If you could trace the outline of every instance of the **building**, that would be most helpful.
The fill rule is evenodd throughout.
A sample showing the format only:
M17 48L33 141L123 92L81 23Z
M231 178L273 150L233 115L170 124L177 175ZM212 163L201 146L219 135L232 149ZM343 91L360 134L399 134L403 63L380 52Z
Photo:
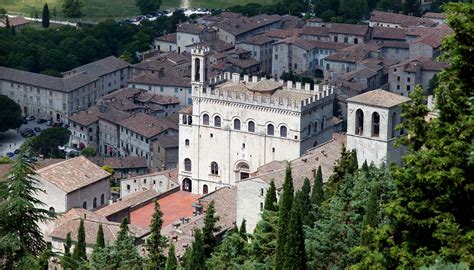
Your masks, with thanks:
M118 123L127 118L131 116L129 113L106 106L102 106L99 108L104 108L102 112L98 116L98 128L99 132L98 134L99 140L98 151L99 155L103 156L107 156L118 157L120 152L119 150L120 144L120 131Z
M446 22L446 14L442 13L427 12L421 17L423 18L431 20L439 24L445 24Z
M100 89L102 93L108 93L126 86L126 82L131 76L131 65L128 63L114 56L110 56L105 58L101 59L73 69L69 71L63 73L64 76L70 76L75 74L84 73L89 75L93 77L99 78Z
M266 74L270 75L272 67L272 45L274 41L270 38L262 34L251 37L236 45L237 48L245 49L251 53L250 57L256 60L260 63L260 70Z
M107 93L99 88L99 78L90 75L85 73L78 73L67 77L61 78L19 70L4 67L0 67L0 93L7 96L19 104L22 109L23 115L32 115L42 119L47 119L51 121L65 123L74 112L88 108L93 105L98 98Z
M423 89L427 90L431 79L443 69L449 66L447 63L437 62L425 57L420 57L413 59L409 59L398 64L391 66L388 71L388 80L391 92L404 96L408 96L414 89L416 85L421 85Z
M193 51L193 69L192 73L193 99L192 111L187 109L180 112L179 155L179 179L182 189L195 193L204 194L221 187L234 185L236 181L248 178L251 172L260 166L273 160L293 159L298 157L308 149L331 139L332 123L333 89L327 86L317 85L312 89L309 84L303 86L301 83L283 82L246 76L240 78L239 74L225 74L209 79L203 71L207 62L208 48L196 47Z
M329 34L329 39L331 42L347 44L353 45L356 44L360 44L364 43L370 39L370 33L368 25L347 24L337 23L332 23L327 26Z
M70 140L70 145L78 149L81 149L88 146L97 149L99 145L98 117L100 113L100 106L94 106L86 110L81 111L73 115L69 119L69 130L71 131Z
M45 205L40 207L47 209L52 212L63 213L73 208L81 208L89 210L97 208L108 204L110 191L110 174L99 167L84 157L80 156L66 160L38 169L33 177L38 180L38 188L45 191L36 194L37 198Z
M204 41L212 41L217 40L217 30L213 28L200 24L194 23L181 23L177 25L176 33L177 37L176 43L177 45L177 53L185 52L185 51L189 52L191 45Z
M177 50L177 33L172 33L165 35L161 36L154 39L154 49L158 51L159 52L176 52Z
M307 40L312 40L328 42L332 40L330 40L329 32L329 28L324 26L325 27L319 26L313 26L313 24L305 26L301 29L300 37Z
M253 232L258 222L264 209L264 205L266 194L271 182L273 181L279 197L284 181L287 162L286 160L279 161L275 160L263 165L259 167L251 174L249 178L236 182L236 223L239 224L245 219L248 232ZM303 186L304 178L310 179L310 183L313 184L314 175L319 166L321 166L323 179L325 183L333 173L333 168L340 156L340 150L346 138L342 136L337 136L336 138L310 149L302 156L289 161L292 171L293 184L295 191L299 190Z
M369 26L372 27L377 26L395 28L407 28L411 26L420 27L434 27L438 24L436 22L430 19L394 13L378 11L375 10L371 12L369 22Z
M347 99L348 105L347 140L347 145L348 149L356 149L358 161L360 167L366 160L369 164L373 162L376 165L383 163L389 164L393 162L401 164L401 159L405 151L405 146L395 147L395 141L399 136L403 135L404 131L397 131L396 126L400 124L401 118L401 105L411 100L404 96L399 95L384 90L378 89Z
M8 24L15 32L19 32L29 24L29 21L24 18L25 17L20 16L12 17L13 16L8 16ZM6 18L1 20L0 21L0 28L5 28L7 27L7 23Z
M92 161L99 166L107 166L113 168L113 173L112 177L116 180L148 174L148 165L145 157L137 156L129 156L127 157L92 157L88 159Z
M123 198L132 194L145 190L152 189L159 193L163 193L176 188L179 188L179 184L177 181L178 171L175 167L175 169L167 170L144 175L137 176L135 177L125 178L120 181L120 197Z
M420 37L414 40L409 43L409 58L425 57L433 59L437 58L441 53L441 47L443 38L446 36L447 32L442 31L440 32L433 32L429 34Z

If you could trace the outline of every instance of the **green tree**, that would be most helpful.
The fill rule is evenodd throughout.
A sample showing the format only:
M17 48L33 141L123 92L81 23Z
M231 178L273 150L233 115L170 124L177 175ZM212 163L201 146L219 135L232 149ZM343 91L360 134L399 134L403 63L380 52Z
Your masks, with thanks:
M5 9L2 7L0 7L0 18L2 18L6 17L7 13L6 9Z
M303 185L299 193L299 196L295 196L295 199L299 200L299 206L301 209L301 213L305 213L304 218L302 216L303 224L308 226L312 224L313 218L309 214L311 210L311 197L310 199L311 188L309 180L306 176L305 176Z
M321 166L319 164L317 171L315 175L313 187L311 197L311 204L320 207L323 200L324 200L323 181Z
M246 241L248 240L248 237L246 227L246 219L243 219L240 227L239 231L238 231L241 237Z
M43 28L48 28L50 24L50 18L49 9L47 3L45 3L43 8L42 17L42 24Z
M419 0L405 0L403 4L403 13L406 14L414 16L420 16L421 14L421 5Z
M105 165L101 167L103 170L111 174L112 176L114 173L114 171L112 167L107 165Z
M267 191L264 205L264 209L268 211L277 211L278 209L276 193L276 189L274 181L273 180L270 182L270 186Z
M175 247L173 243L171 243L171 244L168 251L168 256L166 261L165 270L175 270L178 268L178 264L175 252Z
M82 218L78 229L77 240L76 244L74 248L73 255L74 260L78 262L86 261L87 260L86 251L85 234L84 221Z
M151 269L160 269L164 267L166 262L166 259L162 251L166 248L167 243L166 238L161 235L161 231L163 223L162 217L163 215L160 209L160 206L157 199L155 202L154 211L150 227L151 231L151 234L147 241L148 257L148 267Z
M294 190L293 185L293 180L292 176L290 163L288 163L286 167L285 178L282 194L280 200L278 216L279 216L278 226L277 233L277 241L275 258L276 260L275 265L280 266L284 265L285 258L286 254L286 250L285 250L289 235L288 234L288 222L290 218L290 213L292 208L293 200L293 194Z
M192 245L191 250L185 264L185 269L188 270L204 270L206 269L205 265L206 257L204 250L204 246L203 235L200 229L195 229L194 234L194 240Z
M82 2L81 4L80 0L65 0L63 4L63 12L66 17L76 18L81 16L82 14L82 10L81 12L82 6Z
M34 164L28 161L31 154L28 143L25 143L20 149L20 153L14 161L10 170L7 175L7 181L0 183L0 253L2 258L0 265L4 268L16 268L21 261L29 256L38 256L45 247L43 236L37 224L50 220L50 214L48 210L42 209L44 205L41 201L37 199L37 195L43 192L39 187L39 183L35 177Z
M346 22L350 22L354 23L360 21L368 11L367 0L340 0L339 12L343 17Z
M71 133L67 128L59 127L49 128L42 131L34 140L32 145L35 151L45 155L45 157L61 157L62 155L58 147L64 145L69 142L69 137Z
M66 236L64 247L64 256L69 256L71 255L70 250L70 249L72 245L71 234L69 231Z
M64 248L64 254L61 258L61 265L63 268L64 269L73 269L77 267L77 266L73 258L70 250L72 245L71 233L69 231L66 236L65 243L63 244Z
M435 92L438 118L431 120L427 127L426 139L418 151L413 151L404 156L405 166L394 168L393 173L397 189L397 197L387 209L391 223L377 230L375 240L369 247L370 251L362 260L360 268L377 263L385 268L417 268L423 265L432 265L438 256L447 262L465 262L471 266L474 262L474 245L471 238L474 234L473 179L474 164L470 162L470 150L473 146L472 134L474 134L474 109L472 99L474 92L471 70L474 70L473 48L474 30L472 26L474 19L474 5L449 3L445 5L448 25L453 29L453 34L444 39L442 47L444 51L442 59L450 61L450 66L439 74L439 85Z
M81 150L81 154L86 157L92 157L96 156L96 149L94 147L88 146L86 147Z
M117 237L113 252L114 260L114 267L118 269L138 269L142 268L142 260L134 243L134 237L130 235L128 224L128 219L124 218L120 226L120 230Z
M105 246L105 242L103 229L102 224L99 224L99 226L96 238L96 243L95 248L104 248Z
M206 261L207 269L224 270L233 268L237 268L243 265L244 261L248 258L248 254L247 249L248 243L246 239L246 234L242 234L242 232L232 231L226 234L222 242L216 249L212 254L211 258Z
M373 229L376 229L379 223L378 217L379 207L378 203L379 195L379 188L378 183L375 183L372 188L368 201L362 225L362 229L361 242L362 245L367 245L370 243Z
M217 244L216 239L214 233L219 229L216 227L216 223L219 219L218 215L216 217L215 210L214 201L211 201L208 206L204 220L204 227L202 231L203 243L203 250L206 257L206 258L210 257L211 254Z
M290 218L288 226L288 235L285 250L286 251L284 260L283 269L298 269L302 270L306 269L305 239L303 231L303 223L302 219L303 207L300 203L305 200L301 198L306 196L300 191L298 191L295 196L295 197L290 214ZM308 184L309 186L309 179Z
M21 114L21 109L18 104L8 97L4 95L0 95L0 132L8 131L10 129L15 129L21 126L23 122Z
M425 90L424 93L425 96L433 95L434 94L434 90L438 87L438 76L436 73L429 81L427 89L423 89Z
M142 15L143 14L147 14L155 12L159 10L161 4L161 0L136 0L136 5L139 9Z

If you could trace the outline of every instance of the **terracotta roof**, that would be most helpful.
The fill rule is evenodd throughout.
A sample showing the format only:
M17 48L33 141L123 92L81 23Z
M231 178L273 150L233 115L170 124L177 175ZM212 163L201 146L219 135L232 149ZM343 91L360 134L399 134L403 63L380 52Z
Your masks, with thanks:
M160 193L157 192L153 189L149 189L147 190L139 191L137 192L122 198L119 201L102 208L95 211L96 214L101 216L108 217L116 213L126 209L134 207L146 202L152 201L159 196Z
M102 225L104 235L104 239L107 246L110 246L114 244L120 230L120 223L110 222L99 217L92 212L85 210L80 210L72 209L65 214L70 216L70 218L63 220L53 232L48 236L55 238L65 240L68 233L70 233L72 241L77 241L78 229L82 218L84 220L85 238L86 245L93 246L96 242L96 238L99 225ZM137 238L142 238L150 233L149 229L142 228L132 225L128 225L131 235ZM68 213L73 211L77 212L71 215Z
M374 26L372 29L372 37L375 39L379 39L400 40L405 40L405 36L407 32L407 29L401 28L396 28L384 27Z
M262 80L260 81L246 84L246 86L249 90L259 92L269 92L274 91L283 87L283 84L280 82L275 81L271 80Z
M192 23L181 23L183 24L178 24L176 31L176 32L180 32L192 34L201 34L206 28L206 26L200 24Z
M380 89L376 89L347 99L348 102L352 102L380 107L389 108L396 106L409 101L410 99L407 97L403 96L387 91Z
M155 38L155 40L160 41L174 43L178 42L177 41L177 35L176 33L173 33L169 34Z
M329 37L329 27L322 27L308 26L304 26L301 31L301 35L321 36Z
M399 24L404 27L413 26L433 26L437 24L429 19L399 14L387 12L377 11L372 11L370 21L378 22L387 23Z
M114 169L119 169L142 168L147 168L148 166L145 157L137 156L129 156L125 157L96 157L88 158L95 163L100 166L109 166L113 168Z
M280 21L281 17L278 15L273 15L261 14L259 15L248 18L249 17L236 17L238 18L232 17L224 18L221 20L216 22L213 26L221 29L235 36L246 33L251 31L271 24Z
M131 88L123 88L106 95L101 99L106 100L122 100L131 98L137 95L143 91L141 89Z
M163 71L163 73L157 74L143 74L132 79L127 82L133 84L135 83L138 84L156 85L169 86L173 86L189 88L191 87L191 82L190 78L181 72L177 68L169 71Z
M444 19L446 18L446 14L442 13L427 12L421 17L430 19L432 18L437 19Z
M257 60L252 58L246 59L237 59L233 57L230 56L226 58L226 62L227 62L242 69L244 69L252 67L260 64L261 63Z
M84 72L92 76L100 77L105 75L131 66L130 64L114 56L110 56L105 58L92 62L82 66L77 67L64 73L68 73L72 72L75 73Z
M332 23L327 27L329 32L329 33L346 34L362 36L366 34L369 30L369 26L367 25L348 24L336 23Z
M299 29L288 30L278 29L272 29L272 30L265 32L264 35L271 38L277 38L282 39L294 36L298 36L301 30Z
M410 44L422 43L427 45L433 48L438 48L441 46L443 38L447 35L444 33L431 33L418 38L411 42Z
M364 60L364 59L368 57L368 53L363 51L340 51L332 54L324 58L327 61L345 62L354 63L360 62Z
M191 115L192 113L193 107L191 106L187 106L179 110L179 113L186 114L187 114Z
M21 16L11 17L9 15L8 19L9 21L9 25L13 27L24 25L29 23L29 21L25 19L25 18ZM6 27L6 19L1 21ZM0 26L3 27L5 26Z
M391 68L394 67L402 67L404 71L409 72L417 72L418 67L419 68L425 70L436 71L440 71L445 68L449 66L447 63L443 62L438 62L426 57L420 57L416 58L412 58L395 65L392 65Z
M248 38L242 42L242 43L258 45L262 45L264 44L273 42L273 40L267 36L263 34L261 34L259 35L253 36L249 38Z
M177 124L171 121L166 119L153 116L143 113L137 113L123 120L120 124L122 126L139 134L149 138L153 137L168 129L178 130Z
M102 180L109 177L111 175L81 155L80 157L68 159L58 163L36 170L37 175L46 181L56 186L60 189L68 193Z
M162 105L178 104L180 103L179 98L171 96L160 95L151 93L146 91L142 91L136 98L137 101L145 103L147 102L151 102Z
M69 117L69 121L71 121L79 124L84 126L88 126L98 121L98 117L100 113L99 107L98 106L94 106L79 112Z
M380 47L385 48L396 48L405 49L409 49L409 44L407 42L403 41L385 41L379 44L382 46Z
M324 21L320 18L314 17L316 18L312 18L305 20L308 22L318 22L319 23Z

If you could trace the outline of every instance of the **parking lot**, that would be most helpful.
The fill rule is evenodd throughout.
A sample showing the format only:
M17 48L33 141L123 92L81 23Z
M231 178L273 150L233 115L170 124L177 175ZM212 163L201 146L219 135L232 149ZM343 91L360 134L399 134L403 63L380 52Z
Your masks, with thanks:
M39 124L34 119L26 124L24 124L17 130L12 129L6 132L0 133L0 157L5 156L7 152L13 152L21 146L21 144L27 139L20 135L20 131L26 128L35 129L33 128L38 127L42 130L48 128L47 123ZM37 136L40 133L35 132Z

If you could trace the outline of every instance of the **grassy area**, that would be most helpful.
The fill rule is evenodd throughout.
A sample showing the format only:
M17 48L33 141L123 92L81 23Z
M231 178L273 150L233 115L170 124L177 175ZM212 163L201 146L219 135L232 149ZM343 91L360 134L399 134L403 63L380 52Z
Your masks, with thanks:
M138 15L139 11L135 5L135 0L81 0L83 4L83 12L84 16L80 19L95 21L111 18L117 18L132 17ZM44 3L47 1L52 19L62 19L62 5L65 0L0 0L0 7L5 8L8 12L21 14L25 16L34 17L35 14L40 17ZM219 8L223 8L235 5L243 5L248 3L255 2L262 4L268 4L273 3L278 0L235 0L231 1L227 0L190 0L190 5L194 7ZM179 7L181 0L162 0L162 8L166 9Z

